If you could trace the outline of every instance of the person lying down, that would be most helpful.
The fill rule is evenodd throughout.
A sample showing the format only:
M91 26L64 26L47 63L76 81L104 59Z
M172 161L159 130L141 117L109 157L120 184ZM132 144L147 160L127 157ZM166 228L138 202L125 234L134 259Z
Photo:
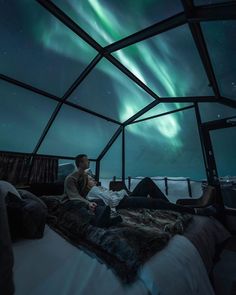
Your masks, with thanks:
M201 215L208 216L214 215L218 212L214 206L210 206L203 208L192 208L185 206L177 205L170 202L151 178L147 177L141 180L132 192L123 189L119 191L113 191L101 186L97 186L97 183L92 175L89 175L86 171L89 167L89 161L86 155L83 154L76 157L76 165L78 170L67 176L65 180L65 192L68 198L68 202L67 207L72 202L77 204L83 214L88 214L92 212L94 214L92 219L91 224L102 227L112 225L122 221L121 217L119 216L111 218L110 211L116 211L116 209L136 209L141 208L163 210L171 210L179 212Z
M81 196L91 202L93 202L100 206L108 206L114 211L117 209L133 209L142 208L164 210L171 210L179 212L208 216L216 214L215 207L211 206L204 208L193 208L177 205L172 203L167 200L162 199L157 195L149 195L143 196L130 194L124 189L117 191L113 191L101 186L97 186L97 182L91 177L87 174L83 172L78 179L78 189ZM152 181L151 179L147 179L144 181Z

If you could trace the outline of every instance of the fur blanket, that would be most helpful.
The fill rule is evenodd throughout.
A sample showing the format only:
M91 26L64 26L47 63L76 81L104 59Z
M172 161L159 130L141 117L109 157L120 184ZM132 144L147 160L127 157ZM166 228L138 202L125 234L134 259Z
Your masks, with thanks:
M57 200L48 197L43 199L49 208L49 215L48 224L57 232L71 243L94 257L94 256L113 270L123 283L132 283L137 277L138 271L141 266L156 253L164 248L172 236L176 234L182 234L192 218L192 215L179 213L174 211L142 209L129 210L125 209L118 210L124 221L118 225L107 228L100 228L90 225L88 217L81 216L79 212L79 208L78 204L72 202L69 206L65 206Z

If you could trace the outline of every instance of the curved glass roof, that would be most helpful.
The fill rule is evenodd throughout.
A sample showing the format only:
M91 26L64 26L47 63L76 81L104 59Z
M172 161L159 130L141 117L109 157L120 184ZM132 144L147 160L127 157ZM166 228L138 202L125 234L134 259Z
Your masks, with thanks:
M2 0L0 14L0 31L1 35L0 58L0 151L6 151L71 157L83 151L93 159L101 162L102 175L106 176L114 171L118 171L119 177L124 172L119 164L122 159L122 153L127 150L125 161L129 168L126 172L132 176L154 174L160 157L169 163L163 172L174 171L171 165L175 163L180 171L197 178L205 177L202 169L201 148L199 142L195 109L199 107L202 122L236 116L236 42L236 1L204 0L168 0L124 1L97 0L79 1L74 0L32 1L24 0L11 2ZM152 162L152 170L148 171L148 164ZM114 158L113 167L108 167ZM191 164L187 171L187 162ZM122 137L122 129L126 135ZM195 164L197 168L192 171Z

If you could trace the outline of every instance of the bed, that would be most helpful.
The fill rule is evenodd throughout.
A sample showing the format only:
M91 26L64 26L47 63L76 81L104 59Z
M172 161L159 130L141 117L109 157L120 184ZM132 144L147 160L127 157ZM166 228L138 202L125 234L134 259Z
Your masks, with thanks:
M73 245L61 235L46 224L43 238L34 240L21 240L12 244L12 250L14 258L13 273L13 279L16 295L31 295L52 294L63 295L86 294L158 294L166 295L179 294L195 294L208 295L215 294L208 276L212 268L217 247L227 240L230 236L229 232L217 221L213 218L194 216L183 234L177 234L173 236L165 247L154 255L144 264L139 269L137 279L131 284L123 284L121 281L107 265L103 263L90 253L84 251ZM1 206L1 211L5 209Z
M132 285L124 286L109 268L90 255L72 245L53 230L47 226L43 238L38 240L23 240L18 242L13 245L13 250L15 262L13 269L16 295L29 294L35 295L48 294L68 295L81 294L192 294L210 295L214 293L208 277L207 269L211 268L215 251L215 246L229 237L229 233L215 220L203 217L195 217L187 229L185 235L176 235L171 239L166 247L155 255L140 269L137 280Z

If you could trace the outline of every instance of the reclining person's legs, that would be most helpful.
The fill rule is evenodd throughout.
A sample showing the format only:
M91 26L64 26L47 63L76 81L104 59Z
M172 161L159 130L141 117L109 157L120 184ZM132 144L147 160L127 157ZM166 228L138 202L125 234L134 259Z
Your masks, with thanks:
M146 177L140 181L137 185L133 191L133 192L129 195L134 197L137 196L145 196L150 195L151 198L165 200L163 201L169 202L169 201L159 188L150 177Z
M173 210L179 212L184 212L194 214L195 212L193 208L186 207L173 204L169 202L167 202L163 200L151 198L147 198L144 196L137 196L139 197L131 196L127 196L122 199L117 207L117 209L126 209L124 208L132 209L143 208L150 209L169 210Z
M170 210L182 213L186 213L207 216L214 215L216 212L215 208L211 207L201 208L192 208L184 206L178 205L158 199L146 198L145 196L141 196L137 197L127 196L122 199L117 207L117 209L133 209L144 208L149 209L166 210Z

